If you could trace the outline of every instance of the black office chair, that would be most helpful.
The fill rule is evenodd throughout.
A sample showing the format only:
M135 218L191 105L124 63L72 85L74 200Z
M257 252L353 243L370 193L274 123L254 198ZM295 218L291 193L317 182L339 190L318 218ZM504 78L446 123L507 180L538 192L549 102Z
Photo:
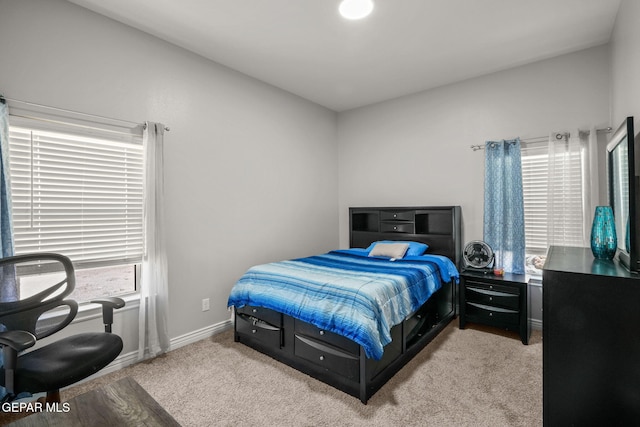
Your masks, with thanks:
M78 302L66 298L75 289L75 273L71 261L66 256L50 253L41 253L16 256L0 259L0 280L18 280L23 271L42 270L50 271L54 265L65 272L65 279L30 297L10 302L0 302L0 331L0 345L3 353L3 365L0 369L0 385L6 388L5 402L17 399L22 393L31 394L46 392L46 402L60 402L59 390L86 378L104 368L119 355L123 347L122 338L110 332L113 321L113 310L124 306L123 299L111 297L90 301L102 305L105 332L78 334L58 340L31 351L25 352L39 340L49 336L69 325L77 313ZM62 308L65 312L64 318L51 324L51 316L42 318L42 314Z

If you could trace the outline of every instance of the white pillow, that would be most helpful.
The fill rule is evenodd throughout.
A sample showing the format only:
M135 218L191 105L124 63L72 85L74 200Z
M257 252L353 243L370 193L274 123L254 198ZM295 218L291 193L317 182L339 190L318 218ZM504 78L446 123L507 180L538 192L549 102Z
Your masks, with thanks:
M409 245L405 243L377 243L370 252L369 255L370 257L377 256L381 256L398 259L404 257L409 247Z

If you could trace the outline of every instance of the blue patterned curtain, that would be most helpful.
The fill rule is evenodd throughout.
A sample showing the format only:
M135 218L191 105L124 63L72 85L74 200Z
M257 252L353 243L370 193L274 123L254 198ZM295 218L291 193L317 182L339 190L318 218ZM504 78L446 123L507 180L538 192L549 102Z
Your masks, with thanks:
M524 274L525 246L524 212L520 139L513 140L493 141L486 142L485 149L484 225L484 241L488 243L495 253L496 266L503 267L505 272Z

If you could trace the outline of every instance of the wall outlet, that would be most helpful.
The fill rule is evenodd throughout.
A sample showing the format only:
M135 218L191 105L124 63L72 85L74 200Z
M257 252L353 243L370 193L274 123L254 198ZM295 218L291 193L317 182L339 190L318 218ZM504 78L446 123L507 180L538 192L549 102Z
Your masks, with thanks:
M204 298L206 299L202 299L202 311L208 311L210 308L210 303L209 298Z

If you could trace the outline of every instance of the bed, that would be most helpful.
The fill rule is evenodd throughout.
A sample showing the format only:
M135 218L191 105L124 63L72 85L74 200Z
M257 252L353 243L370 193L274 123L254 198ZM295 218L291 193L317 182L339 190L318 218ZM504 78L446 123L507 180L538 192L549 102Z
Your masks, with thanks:
M364 403L425 346L456 316L456 291L461 243L461 207L436 207L350 208L350 249L333 251L314 256L254 266L242 276L230 293L228 305L234 308L234 339L359 399Z

